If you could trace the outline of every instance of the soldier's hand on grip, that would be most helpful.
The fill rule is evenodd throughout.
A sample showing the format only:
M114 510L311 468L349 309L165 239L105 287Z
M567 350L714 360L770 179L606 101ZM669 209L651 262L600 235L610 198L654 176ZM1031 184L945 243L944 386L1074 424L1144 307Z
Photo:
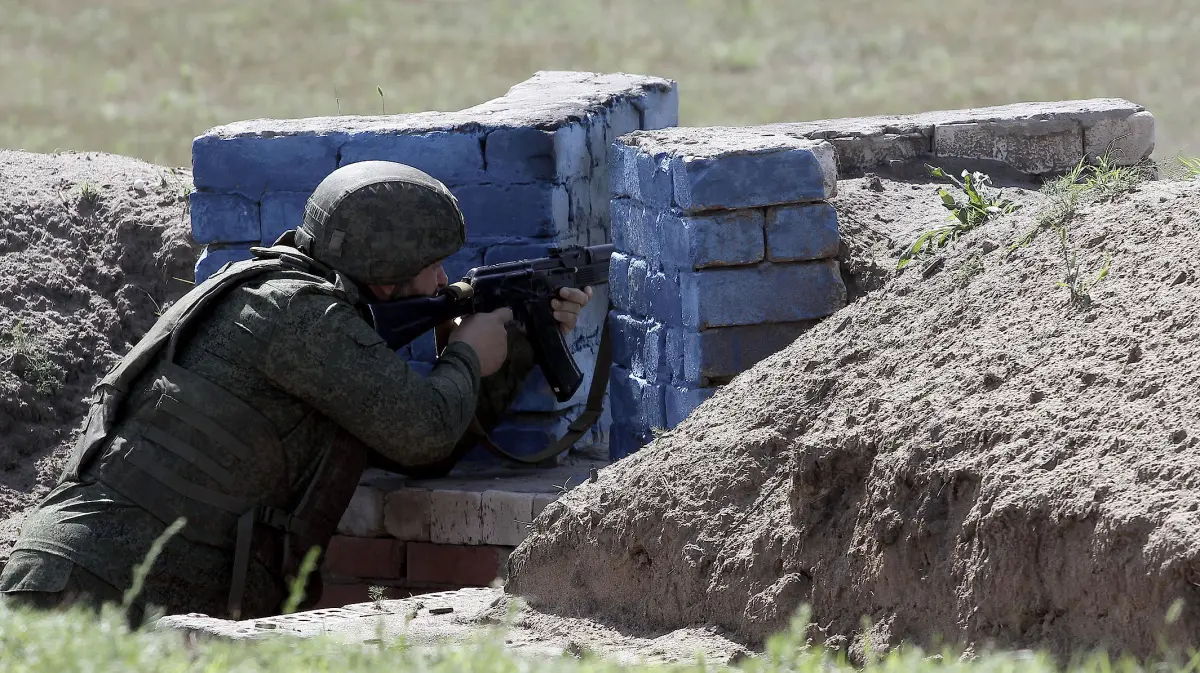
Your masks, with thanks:
M513 319L513 314L510 308L502 308L492 312L475 314L464 317L461 322L450 334L448 342L463 341L474 349L480 362L481 376L487 376L497 371L503 364L507 356L508 346L506 323Z

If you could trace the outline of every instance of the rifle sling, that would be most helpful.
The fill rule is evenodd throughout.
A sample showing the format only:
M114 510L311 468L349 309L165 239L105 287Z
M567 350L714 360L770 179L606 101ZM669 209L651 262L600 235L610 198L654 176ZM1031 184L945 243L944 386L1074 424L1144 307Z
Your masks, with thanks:
M606 324L602 329L595 366L584 411L568 426L567 432L544 449L532 455L524 456L513 454L498 446L483 427L477 416L473 416L468 432L476 437L480 444L500 458L526 465L537 465L556 456L574 445L601 417L603 408L603 399L608 387L611 362L611 342L608 328ZM439 353L442 344L438 344Z

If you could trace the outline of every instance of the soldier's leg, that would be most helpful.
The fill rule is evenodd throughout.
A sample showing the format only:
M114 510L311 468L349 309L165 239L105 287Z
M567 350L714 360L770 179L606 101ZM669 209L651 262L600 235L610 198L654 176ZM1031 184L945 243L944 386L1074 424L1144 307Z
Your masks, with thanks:
M94 574L64 558L48 553L25 550L14 551L0 576L0 597L8 603L41 610L59 609L74 605L83 605L97 612L106 603L121 604L124 593ZM141 609L134 609L128 616L131 622L141 621Z

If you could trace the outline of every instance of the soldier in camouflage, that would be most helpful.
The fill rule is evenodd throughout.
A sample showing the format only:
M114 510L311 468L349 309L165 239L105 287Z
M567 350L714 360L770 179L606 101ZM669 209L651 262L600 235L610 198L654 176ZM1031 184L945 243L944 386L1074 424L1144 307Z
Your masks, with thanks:
M411 167L389 162L360 162L336 170L319 185L308 201L302 225L246 261L227 265L172 306L97 387L87 419L59 483L29 516L0 579L5 599L38 607L119 602L154 540L181 516L187 524L163 547L132 610L134 621L150 605L175 613L247 618L277 614L307 549L326 547L366 465L372 462L396 469L444 471L475 439L465 434L474 416L485 429L496 423L533 367L531 347L508 309L470 316L439 331L445 344L431 373L421 377L385 346L370 324L366 301L431 294L448 281L440 263L465 243L465 223L455 198L442 183ZM564 289L553 307L563 330L570 331L592 292L586 289ZM318 573L311 574L306 606L320 594Z

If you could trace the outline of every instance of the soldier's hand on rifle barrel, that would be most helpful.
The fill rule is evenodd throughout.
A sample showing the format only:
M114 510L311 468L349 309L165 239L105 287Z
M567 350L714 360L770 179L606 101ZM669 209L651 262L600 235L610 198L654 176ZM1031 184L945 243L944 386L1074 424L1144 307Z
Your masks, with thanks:
M470 345L475 351L480 362L481 376L488 376L497 371L506 360L508 349L508 337L505 325L514 318L510 308L502 308L495 311L465 316L449 335L448 342L463 341Z
M558 295L561 298L551 299L554 319L559 322L561 331L566 335L576 326L578 315L589 302L593 294L591 286L580 289L564 287L560 289Z

